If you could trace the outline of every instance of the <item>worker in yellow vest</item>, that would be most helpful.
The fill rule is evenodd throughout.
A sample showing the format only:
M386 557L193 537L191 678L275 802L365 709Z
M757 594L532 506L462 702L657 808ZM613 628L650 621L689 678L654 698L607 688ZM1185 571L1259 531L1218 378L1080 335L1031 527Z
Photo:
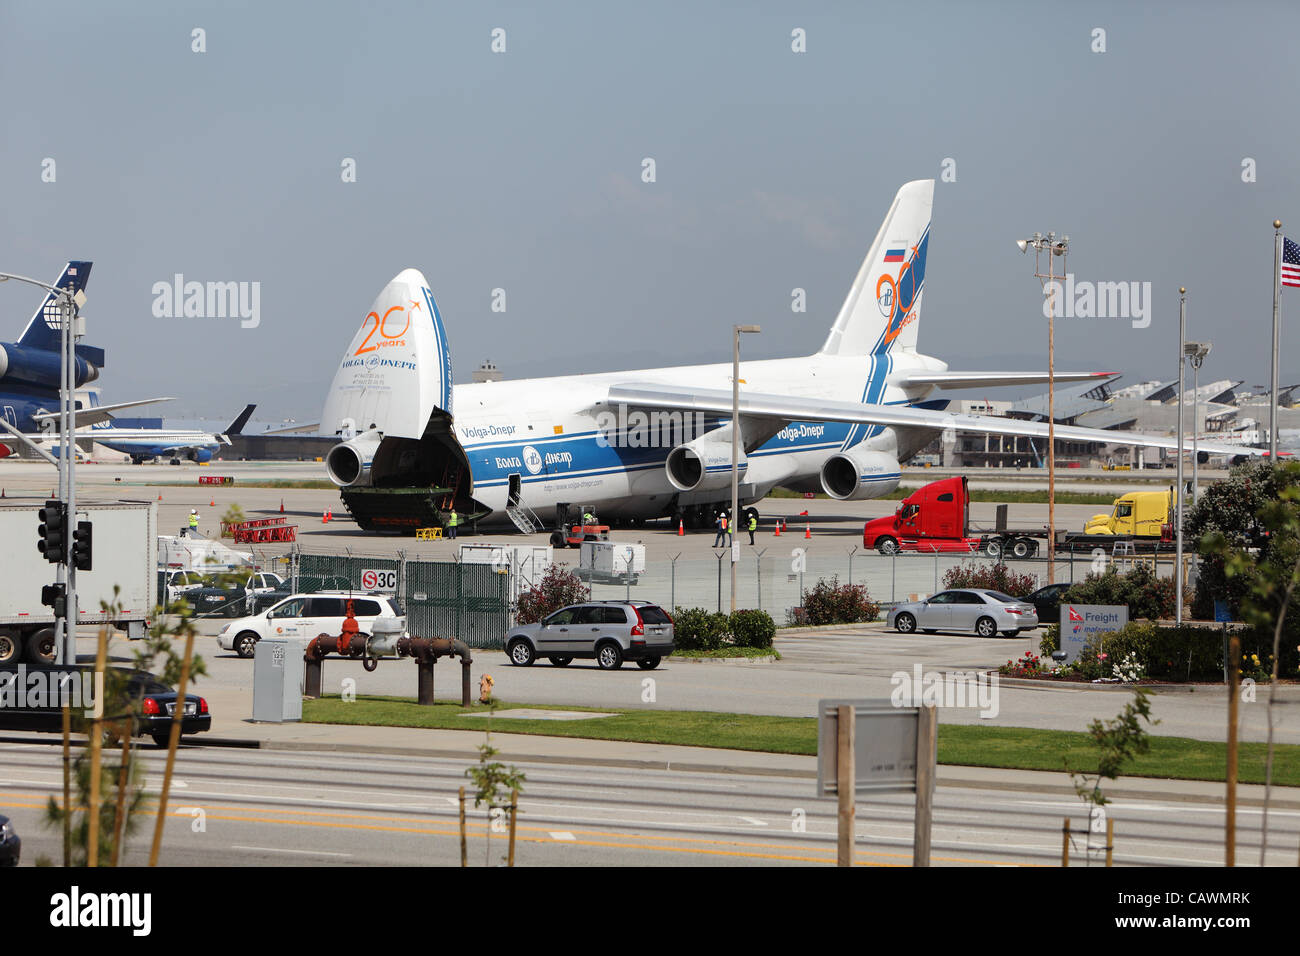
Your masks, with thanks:
M457 529L460 522L460 518L456 510L453 508L448 515L447 526L449 532L449 536L452 540L457 538Z
M188 528L191 536L196 536L198 531L199 521L197 510L192 510L189 516L188 523Z
M755 544L754 537L758 522L756 513L751 512L749 518L748 527L748 531L750 538L750 543L752 547Z

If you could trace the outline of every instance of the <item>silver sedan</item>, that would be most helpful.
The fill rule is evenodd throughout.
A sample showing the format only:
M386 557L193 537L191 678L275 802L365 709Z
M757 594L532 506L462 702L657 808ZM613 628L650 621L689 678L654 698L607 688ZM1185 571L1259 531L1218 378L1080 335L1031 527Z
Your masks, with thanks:
M912 633L919 629L927 633L934 633L939 630L970 632L989 638L1000 632L1007 637L1014 637L1021 631L1037 628L1039 622L1034 605L996 591L977 589L954 589L938 593L925 600L897 605L888 613L887 624L901 633Z

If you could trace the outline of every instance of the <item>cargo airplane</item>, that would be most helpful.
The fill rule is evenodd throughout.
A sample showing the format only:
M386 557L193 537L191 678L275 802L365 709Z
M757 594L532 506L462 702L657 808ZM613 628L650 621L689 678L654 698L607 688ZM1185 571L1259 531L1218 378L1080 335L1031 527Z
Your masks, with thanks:
M732 386L731 363L454 385L443 321L428 282L419 271L407 268L387 284L368 311L340 363L325 400L320 432L341 439L327 454L326 469L361 528L401 531L434 524L447 509L487 522L510 519L524 531L549 522L561 503L582 504L605 520L638 522L664 516L698 526L730 498ZM740 375L738 468L741 501L750 506L776 487L822 492L841 500L871 499L892 493L901 479L901 465L946 430L1047 438L1048 423L948 413L946 401L930 399L935 390L1045 384L1047 372L952 371L944 361L917 352L930 230L934 180L910 181L899 190L821 348L811 356L742 362ZM1057 439L1176 448L1176 437L1057 425ZM1105 379L1110 372L1061 372L1058 383ZM1239 454L1250 449L1205 442L1204 452Z

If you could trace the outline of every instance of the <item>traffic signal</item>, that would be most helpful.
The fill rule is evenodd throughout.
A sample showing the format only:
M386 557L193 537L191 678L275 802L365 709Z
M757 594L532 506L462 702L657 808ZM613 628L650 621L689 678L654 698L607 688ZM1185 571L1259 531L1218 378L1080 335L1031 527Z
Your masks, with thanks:
M72 535L72 559L75 569L81 571L88 571L92 569L92 523L88 521L79 521Z
M44 585L42 591L41 604L52 607L56 617L66 617L66 586L62 584Z
M40 519L38 549L50 563L60 563L65 560L67 539L67 515L64 503L58 500L47 500L46 505L38 513Z

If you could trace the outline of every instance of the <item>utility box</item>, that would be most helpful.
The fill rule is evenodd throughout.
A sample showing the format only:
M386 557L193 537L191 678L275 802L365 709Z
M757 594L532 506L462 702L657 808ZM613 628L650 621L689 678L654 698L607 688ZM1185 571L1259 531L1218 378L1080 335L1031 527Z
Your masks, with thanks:
M618 542L592 541L582 543L580 553L580 569L593 580L622 583L629 577L634 584L646 569L646 551L644 545Z
M253 718L255 722L287 722L300 721L302 716L304 668L304 648L301 641L286 639L264 639L257 642L255 648Z

